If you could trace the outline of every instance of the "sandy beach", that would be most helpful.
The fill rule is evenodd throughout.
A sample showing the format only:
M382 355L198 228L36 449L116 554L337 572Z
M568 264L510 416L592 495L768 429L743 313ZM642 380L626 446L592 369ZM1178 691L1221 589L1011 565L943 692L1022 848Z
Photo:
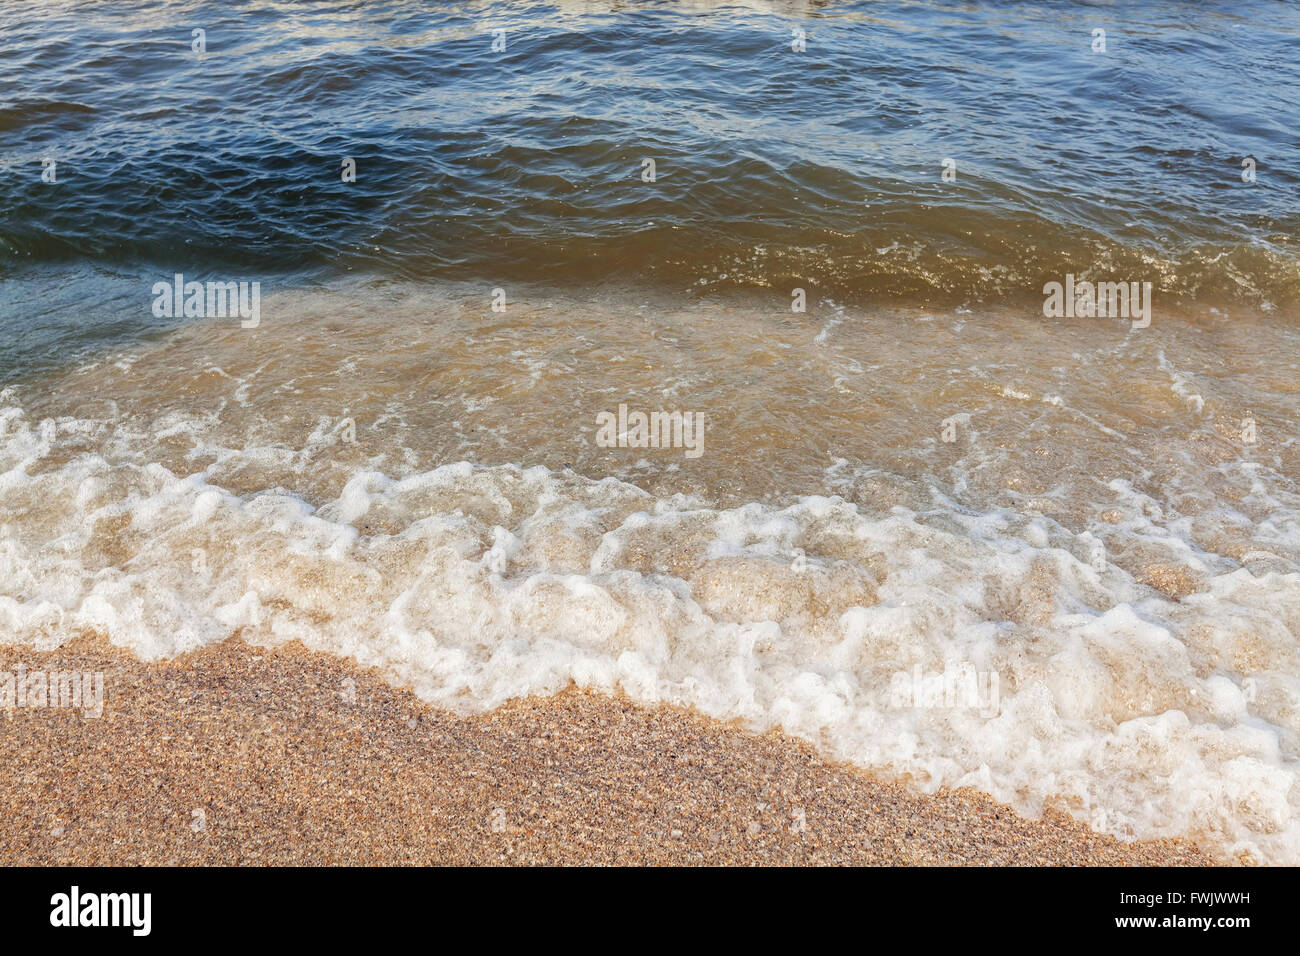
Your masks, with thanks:
M1300 110L1300 9L1188 9L1172 0L1119 7L801 0L396 4L8 0L0 9L10 95L0 113L0 581L0 861L12 864L1300 865ZM106 694L100 717L42 705L33 674L77 671ZM1000 902L1035 873L976 884Z
M49 654L13 646L0 647L0 669L103 671L106 703L100 719L67 709L13 708L3 712L0 757L8 771L0 785L0 861L7 865L525 864L1191 865L1214 862L1194 846L1181 840L1125 844L1057 814L1034 822L974 791L944 791L926 797L852 767L824 761L807 745L775 732L757 736L676 707L646 707L622 698L579 692L518 700L485 714L465 718L427 705L371 672L293 644L270 652L235 639L169 661L144 663L98 639L83 638Z

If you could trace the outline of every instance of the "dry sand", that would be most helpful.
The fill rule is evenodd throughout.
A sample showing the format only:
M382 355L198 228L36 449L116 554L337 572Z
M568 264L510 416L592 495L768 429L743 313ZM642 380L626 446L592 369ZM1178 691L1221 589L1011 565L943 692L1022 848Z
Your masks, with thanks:
M0 864L917 864L1204 865L1213 861L1186 841L1126 844L1056 814L1033 822L978 792L952 790L925 797L847 765L825 762L807 745L775 732L758 736L676 707L643 707L626 699L579 692L516 701L488 714L465 718L431 706L344 661L308 652L297 644L270 652L235 640L168 662L146 664L98 639L86 638L49 653L0 645L0 669L104 671L106 702L103 718L87 719L75 711L20 708L0 712Z

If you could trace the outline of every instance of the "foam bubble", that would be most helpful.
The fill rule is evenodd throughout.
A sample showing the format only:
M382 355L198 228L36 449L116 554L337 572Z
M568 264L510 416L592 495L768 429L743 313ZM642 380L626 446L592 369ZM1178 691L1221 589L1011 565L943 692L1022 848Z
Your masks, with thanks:
M146 659L169 657L237 635L262 646L291 641L378 667L431 703L478 712L520 695L554 693L570 684L695 707L705 713L807 738L832 756L908 777L919 787L974 786L1031 814L1058 805L1125 838L1192 835L1223 851L1275 862L1300 862L1296 745L1300 729L1300 666L1293 634L1300 625L1300 572L1252 572L1197 553L1124 481L1110 483L1127 516L1114 527L1128 545L1182 554L1203 580L1195 592L1176 598L1116 566L1092 567L1087 545L1050 518L957 506L864 508L835 496L809 495L786 505L751 503L725 509L688 495L657 497L613 477L594 482L567 471L456 463L395 478L369 466L354 467L335 496L312 503L271 480L250 493L225 488L214 475L294 468L273 448L228 449L206 470L180 475L157 463L91 449L58 451L12 406L0 411L0 620L8 640L48 647L93 630ZM1275 532L1294 546L1295 522L1279 518Z

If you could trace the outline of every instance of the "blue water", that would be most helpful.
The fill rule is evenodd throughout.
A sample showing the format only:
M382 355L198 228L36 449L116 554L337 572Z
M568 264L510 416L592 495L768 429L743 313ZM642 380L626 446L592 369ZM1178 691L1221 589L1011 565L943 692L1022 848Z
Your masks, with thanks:
M1287 307L1300 298L1300 9L1289 3L646 3L47 3L9 2L0 7L0 277L0 333L12 343L0 355L0 371L13 372L78 344L154 325L141 286L176 271L221 278L312 278L358 272L417 278L580 283L631 278L685 291L806 286L812 296L951 304L1020 300L1068 271L1153 281L1163 296ZM61 288L94 305L71 316ZM57 183L42 182L42 158L55 159ZM357 182L342 182L343 158L356 159ZM1256 160L1257 181L1242 182L1243 158ZM206 53L191 50L193 29L206 30ZM1093 52L1093 29L1106 30L1106 52ZM656 182L642 182L645 158L656 161ZM806 51L792 51L792 30L805 31ZM941 179L946 158L956 160L956 181ZM84 289L86 277L108 278L109 288ZM493 29L505 30L505 51L493 51Z

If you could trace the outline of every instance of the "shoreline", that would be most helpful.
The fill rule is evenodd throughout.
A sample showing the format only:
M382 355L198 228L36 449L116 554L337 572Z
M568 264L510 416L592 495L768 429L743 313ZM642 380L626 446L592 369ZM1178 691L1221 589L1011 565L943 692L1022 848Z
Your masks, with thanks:
M1125 843L1051 811L1035 822L973 790L947 790L925 796L854 767L821 759L810 745L775 731L758 735L672 705L655 706L573 689L553 697L518 698L491 712L465 717L429 705L347 660L313 652L296 643L273 649L253 647L237 637L170 660L147 663L97 637L82 637L50 652L19 645L0 645L0 670L102 671L105 688L104 715L96 720L68 710L18 708L1 711L0 758L10 770L0 788L3 865L497 865L506 864L791 865L1212 865L1218 861L1186 839Z

